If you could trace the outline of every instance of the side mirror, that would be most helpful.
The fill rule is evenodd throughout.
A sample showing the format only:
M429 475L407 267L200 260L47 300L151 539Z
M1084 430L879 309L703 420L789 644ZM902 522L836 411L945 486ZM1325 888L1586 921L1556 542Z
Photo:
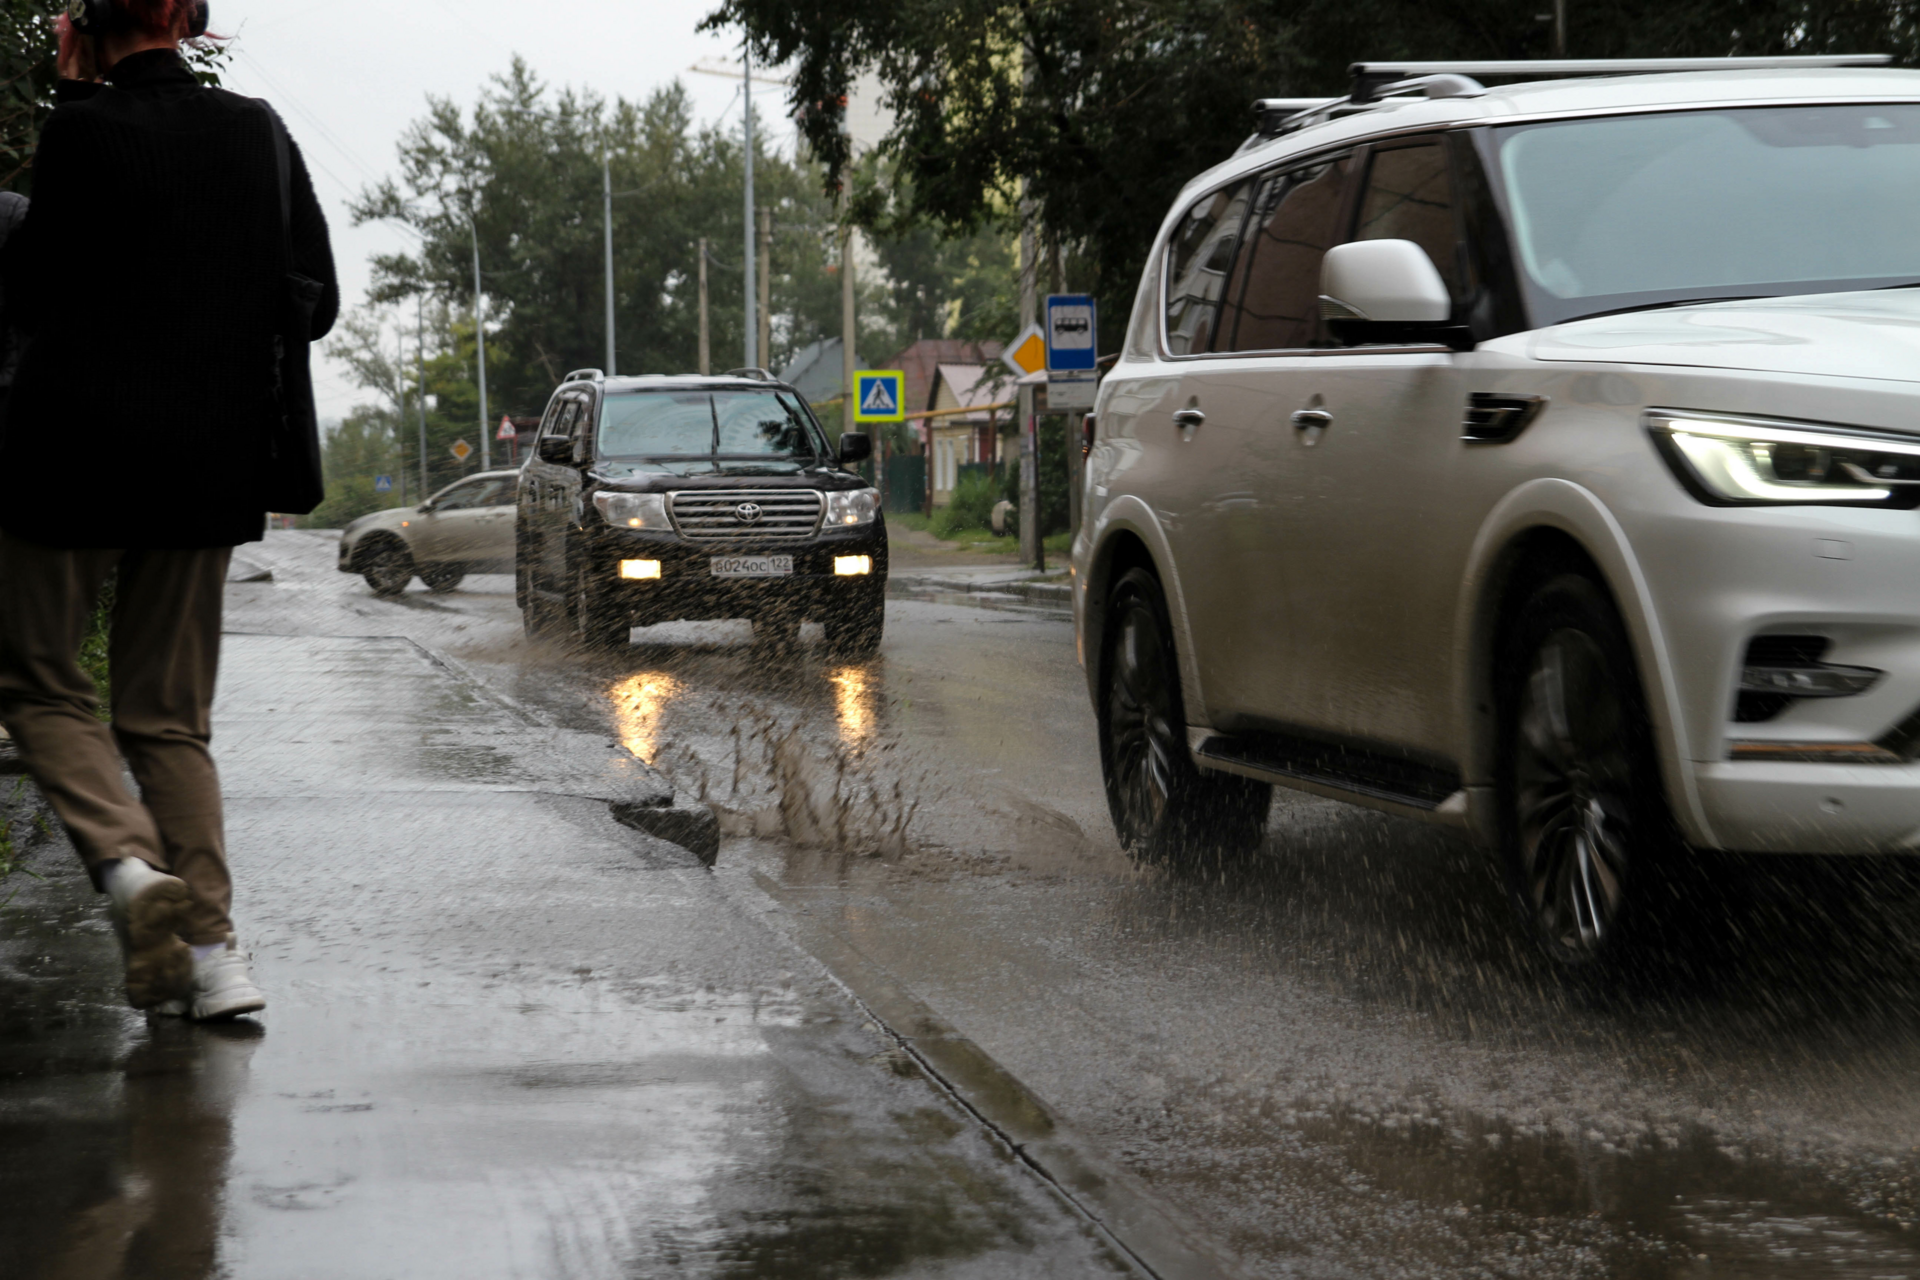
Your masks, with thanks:
M872 455L872 443L869 435L861 432L845 432L839 438L839 463L843 466L849 466L864 461Z
M536 447L539 458L545 462L557 464L570 464L573 460L573 441L565 436L546 435L539 438Z
M1453 303L1441 275L1423 248L1409 240L1386 239L1350 242L1330 249L1322 260L1320 305L1334 335L1347 344L1441 342L1458 347L1462 341L1472 346L1464 326L1450 324Z

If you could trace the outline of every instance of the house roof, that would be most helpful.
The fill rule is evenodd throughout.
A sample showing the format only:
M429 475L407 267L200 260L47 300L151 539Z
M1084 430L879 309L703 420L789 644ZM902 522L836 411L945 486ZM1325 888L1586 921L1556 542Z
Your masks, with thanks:
M794 386L810 403L819 403L838 398L843 394L842 340L836 337L818 340L800 349L779 373L779 380ZM856 351L855 368L866 368L859 360Z
M910 411L931 409L938 369L941 364L963 365L968 364L985 365L998 358L1005 345L996 341L976 342L954 339L922 339L901 351L883 368L900 369L905 375L905 405Z

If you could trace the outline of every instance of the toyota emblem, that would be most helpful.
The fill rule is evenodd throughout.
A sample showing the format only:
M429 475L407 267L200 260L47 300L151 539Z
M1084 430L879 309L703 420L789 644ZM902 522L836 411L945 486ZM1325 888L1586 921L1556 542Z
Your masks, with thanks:
M762 516L762 509L759 504L752 502L743 502L736 505L733 513L736 520L744 524L750 524L758 522Z

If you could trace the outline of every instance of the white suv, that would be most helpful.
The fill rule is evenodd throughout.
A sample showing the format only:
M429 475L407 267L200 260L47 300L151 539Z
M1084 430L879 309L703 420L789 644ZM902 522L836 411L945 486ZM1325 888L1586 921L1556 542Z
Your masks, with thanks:
M1648 893L1698 850L1884 854L1920 852L1920 155L1920 76L1862 58L1589 64L1359 65L1350 100L1264 103L1264 132L1185 189L1150 258L1122 352L1088 421L1083 524L1074 547L1076 622L1098 716L1110 808L1122 841L1143 856L1186 857L1257 844L1275 783L1453 827L1502 855L1516 904L1548 953L1573 965L1619 956L1648 919ZM1488 89L1472 78L1542 71L1576 77Z

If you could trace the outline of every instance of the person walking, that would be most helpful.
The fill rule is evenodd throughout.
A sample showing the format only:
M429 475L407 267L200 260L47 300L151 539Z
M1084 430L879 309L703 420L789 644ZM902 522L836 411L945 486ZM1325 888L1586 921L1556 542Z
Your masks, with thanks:
M181 55L181 43L206 31L203 0L77 0L59 22L61 83L35 154L31 206L0 254L8 311L26 336L0 441L0 718L103 894L124 949L126 994L133 1007L217 1020L265 1007L234 933L219 784L209 745L225 578L233 546L262 539L270 494L283 492L286 467L310 464L283 451L290 373L310 409L304 346L329 331L339 304L327 227L299 152L266 104L201 85ZM99 720L96 689L77 661L90 616L110 579L110 725ZM288 332L290 280L310 287L300 333ZM138 786L137 797L123 783L122 761Z

